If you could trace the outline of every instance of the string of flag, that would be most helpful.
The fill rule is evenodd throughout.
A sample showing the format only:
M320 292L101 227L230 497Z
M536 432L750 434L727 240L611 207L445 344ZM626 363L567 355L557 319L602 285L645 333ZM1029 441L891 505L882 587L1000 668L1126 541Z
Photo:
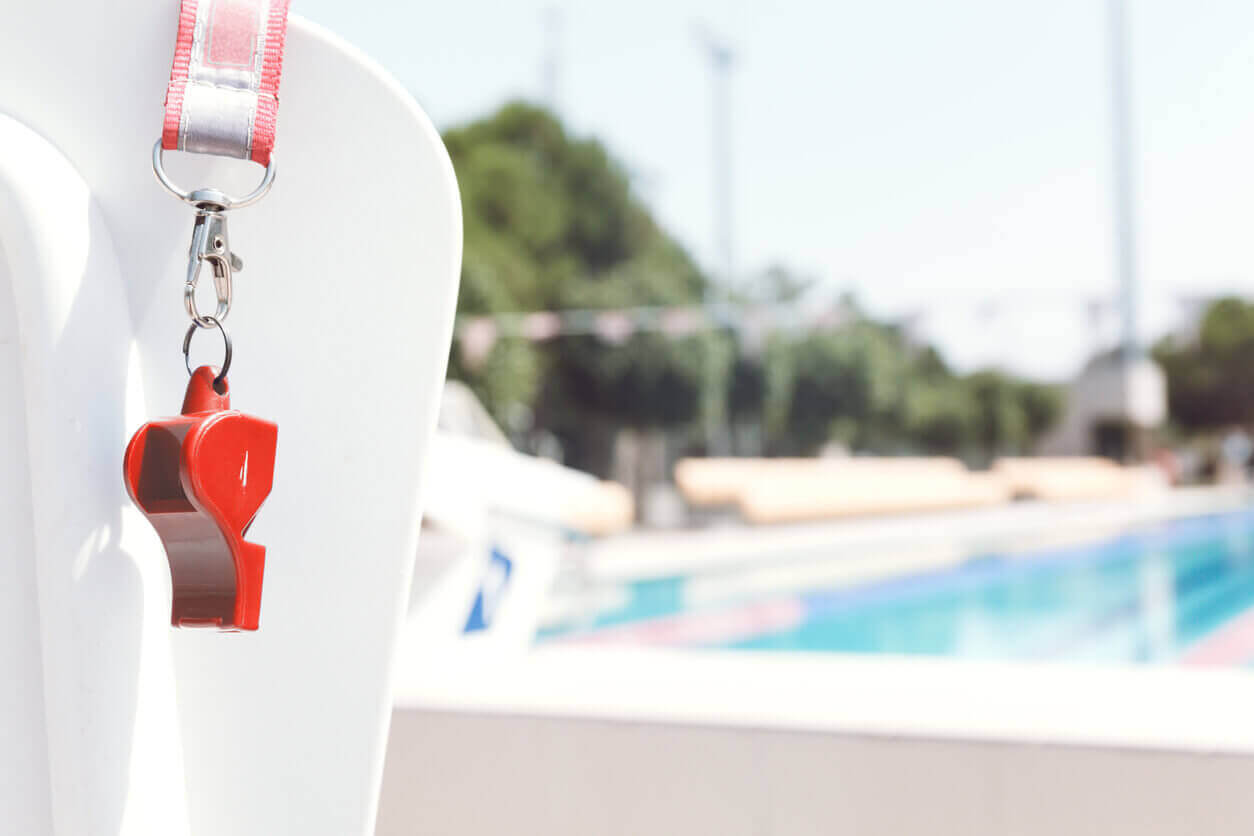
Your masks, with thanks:
M500 339L522 339L539 343L572 336L593 336L610 345L621 345L639 333L659 333L675 340L713 329L734 332L746 353L760 351L768 334L777 331L792 333L841 329L859 316L854 305L841 300L822 308L781 305L719 303L681 306L643 306L615 309L575 309L458 316L455 333L463 362L471 369L480 367ZM1065 297L1055 293L1025 290L1003 298L986 298L976 303L972 312L978 321L987 323L1011 309L1022 310L1029 297L1034 309L1057 303L1073 309L1077 304L1095 324L1114 308L1115 300L1106 296ZM916 336L925 317L956 304L971 309L971 301L951 298L933 300L927 309L896 317L893 321L908 337Z
M794 331L839 328L857 315L849 305L840 304L820 310L803 311L791 306L712 304L685 306L646 306L616 309L579 309L458 316L456 333L463 361L470 369L480 366L500 339L519 338L535 342L544 342L568 336L593 336L610 345L621 345L639 333L659 333L675 340L710 330L734 331L748 352L760 348L770 332L783 329Z

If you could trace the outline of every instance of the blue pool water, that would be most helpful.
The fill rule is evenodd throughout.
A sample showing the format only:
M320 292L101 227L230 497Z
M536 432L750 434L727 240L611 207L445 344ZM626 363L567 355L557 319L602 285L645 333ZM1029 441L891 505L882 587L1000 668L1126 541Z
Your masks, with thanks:
M689 606L691 577L675 577L632 583L617 591L617 603L578 621L548 626L540 638L752 649L943 655L988 658L1056 659L1244 665L1254 661L1254 510L1162 522L1106 540L1070 547L974 555L956 566L852 586L804 588L754 594L751 590L714 605Z

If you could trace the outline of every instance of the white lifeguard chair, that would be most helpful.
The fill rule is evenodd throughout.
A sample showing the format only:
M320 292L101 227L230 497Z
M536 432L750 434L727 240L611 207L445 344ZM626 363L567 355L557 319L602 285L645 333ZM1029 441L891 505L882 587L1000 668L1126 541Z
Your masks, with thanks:
M230 324L237 354L230 378L237 407L279 423L278 463L272 492L249 536L268 548L260 632L228 635L169 629L169 569L158 537L125 496L120 461L129 435L148 418L177 413L186 379L180 347L185 326L180 297L194 212L160 188L149 169L176 32L177 0L114 0L88 4L21 4L7 10L0 32L0 662L0 820L6 833L76 836L362 834L371 833L390 708L391 658L404 611L422 507L424 458L433 432L451 335L461 251L460 211L454 174L438 133L409 95L384 71L330 34L294 16L289 27L273 191L259 205L232 213L232 246L245 260ZM173 154L166 161L180 181L247 191L261 170L250 163ZM218 363L217 342L201 337L192 359Z

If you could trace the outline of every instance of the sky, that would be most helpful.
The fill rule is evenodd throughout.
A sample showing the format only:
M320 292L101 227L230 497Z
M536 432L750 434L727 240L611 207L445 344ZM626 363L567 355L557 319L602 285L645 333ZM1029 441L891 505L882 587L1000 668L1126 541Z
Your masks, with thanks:
M631 174L635 188L661 221L704 265L716 269L712 73L696 32L710 31L736 51L731 84L732 209L736 274L746 277L775 264L815 279L821 299L850 291L874 314L908 321L962 371L992 366L1043 379L1064 380L1117 338L1111 183L1113 179L1107 14L1103 0L900 0L803 2L799 0L634 0L630 3L466 0L442 4L389 0L298 0L294 10L340 34L394 73L441 128L478 118L511 98L551 99L574 133L599 137ZM1254 295L1254 239L1249 233L1254 171L1254 4L1247 0L1128 0L1141 340L1147 342L1185 321L1199 298L1230 292ZM546 84L546 56L556 56L555 84Z

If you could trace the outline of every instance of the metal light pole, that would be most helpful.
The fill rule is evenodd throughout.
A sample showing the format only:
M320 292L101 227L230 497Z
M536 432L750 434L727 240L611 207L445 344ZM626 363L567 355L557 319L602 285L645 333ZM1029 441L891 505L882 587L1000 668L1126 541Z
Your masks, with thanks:
M712 71L712 143L714 222L716 261L716 271L725 291L734 279L734 253L730 105L730 75L735 59L735 53L729 45L718 39L705 28L698 26L696 31L699 42L708 57Z
M734 240L732 207L730 97L730 73L736 57L731 47L718 39L705 26L697 25L694 30L699 43L709 59L712 72L712 139L713 185L716 280L706 284L705 301L707 306L723 300L734 282ZM708 408L705 430L707 451L710 455L726 455L730 449L730 435L723 425L717 410Z
M1128 28L1125 0L1108 0L1114 181L1113 195L1116 269L1119 285L1122 334L1121 348L1124 365L1133 363L1140 355L1134 197L1135 186L1133 169Z

